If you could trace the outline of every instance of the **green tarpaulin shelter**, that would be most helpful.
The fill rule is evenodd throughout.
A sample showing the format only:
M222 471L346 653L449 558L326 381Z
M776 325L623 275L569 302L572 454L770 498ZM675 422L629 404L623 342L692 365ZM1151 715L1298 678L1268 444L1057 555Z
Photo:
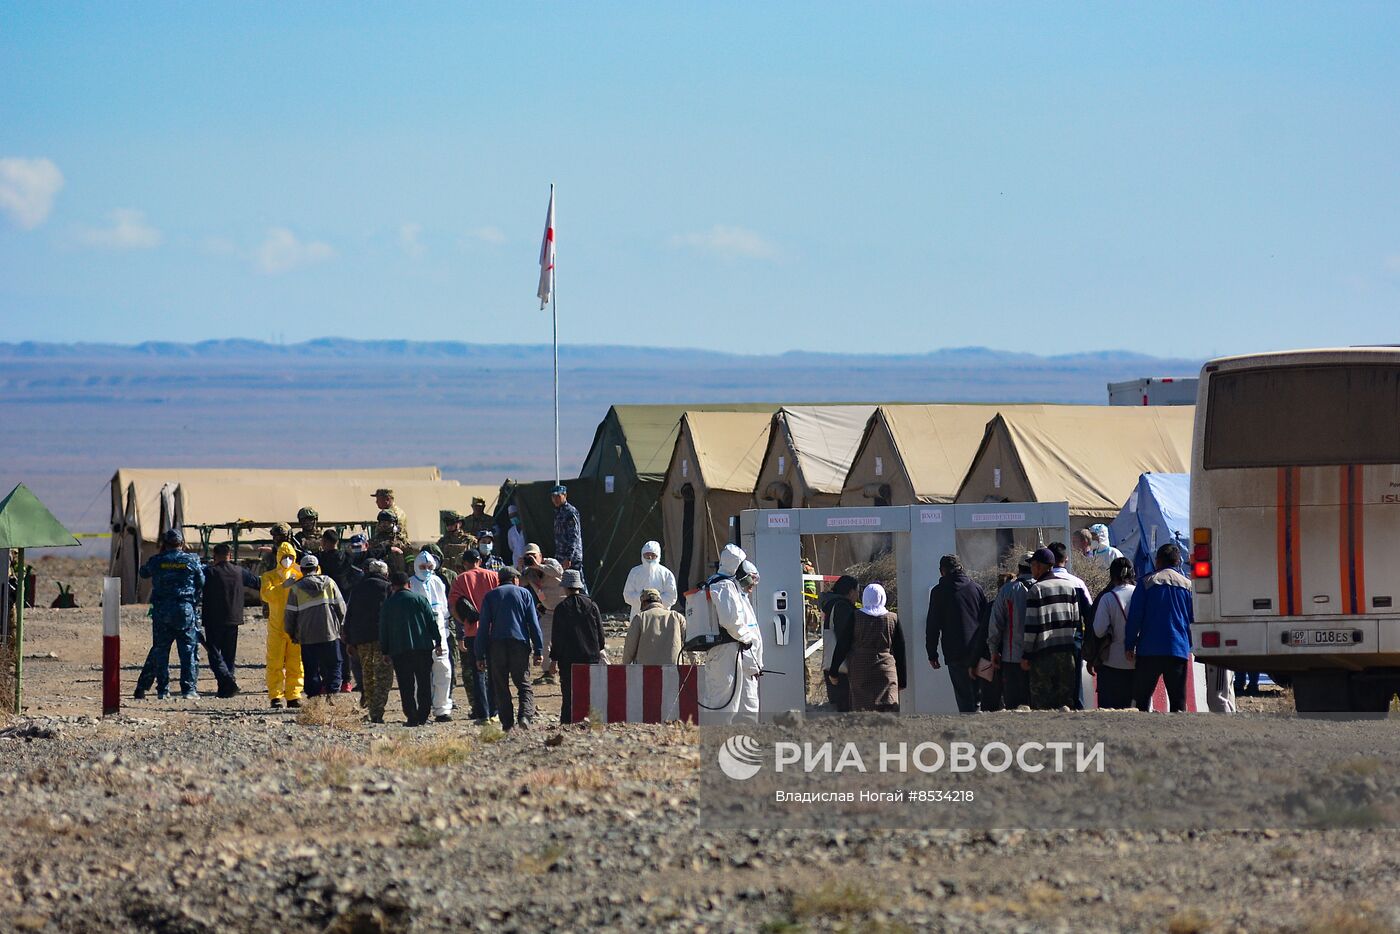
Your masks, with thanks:
M0 503L0 551L16 550L21 571L19 575L19 588L16 598L16 623L14 637L15 690L14 713L21 713L22 682L24 585L24 551L28 548L78 546L79 542L49 511L31 491L21 482Z

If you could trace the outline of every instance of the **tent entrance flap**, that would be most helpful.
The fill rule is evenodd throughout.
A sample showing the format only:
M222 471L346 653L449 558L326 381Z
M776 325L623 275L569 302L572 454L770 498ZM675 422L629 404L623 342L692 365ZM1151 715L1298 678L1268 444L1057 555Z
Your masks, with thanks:
M923 655L927 596L937 580L939 557L957 552L961 533L990 531L998 539L1002 530L1031 530L1038 539L1069 541L1069 511L1067 502L1045 503L1001 503L994 506L968 505L849 507L784 510L745 510L740 517L741 544L761 575L752 599L763 641L765 673L759 687L760 716L767 721L784 712L806 710L805 661L806 639L790 637L804 631L800 543L803 537L887 533L893 538L901 606L897 608L909 657L907 689L901 691L901 714L958 712L946 669L930 669Z

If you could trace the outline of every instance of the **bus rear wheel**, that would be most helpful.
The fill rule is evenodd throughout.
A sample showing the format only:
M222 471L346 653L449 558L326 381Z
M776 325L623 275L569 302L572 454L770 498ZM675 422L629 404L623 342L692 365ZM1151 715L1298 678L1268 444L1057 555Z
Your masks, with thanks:
M1386 674L1362 672L1311 671L1294 674L1293 681L1295 708L1298 713L1384 713L1389 710L1392 697L1400 686L1400 681Z

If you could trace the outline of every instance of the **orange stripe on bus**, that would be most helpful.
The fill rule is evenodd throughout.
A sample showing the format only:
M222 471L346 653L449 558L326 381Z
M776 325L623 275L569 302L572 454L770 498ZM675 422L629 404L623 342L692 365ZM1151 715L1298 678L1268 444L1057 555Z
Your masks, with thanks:
M1286 468L1280 467L1277 472L1276 521L1276 546L1278 593L1278 615L1288 615L1289 599L1286 550L1287 536L1287 499Z
M1280 615L1292 616L1300 614L1302 605L1301 588L1300 512L1301 486L1301 468L1295 467L1279 467L1278 482L1278 493L1277 538Z
M1366 612L1364 569L1364 466L1352 465L1347 468L1349 475L1348 523L1350 532L1350 560L1349 564L1351 613L1360 615Z
M1301 467L1292 467L1290 481L1291 491L1289 524L1291 532L1291 561L1292 597L1293 615L1300 615L1302 611L1301 562Z
M1339 570L1341 586L1341 604L1343 612L1354 613L1354 577L1352 571L1354 548L1352 532L1352 475L1350 466L1342 466L1339 470L1340 489L1339 528Z

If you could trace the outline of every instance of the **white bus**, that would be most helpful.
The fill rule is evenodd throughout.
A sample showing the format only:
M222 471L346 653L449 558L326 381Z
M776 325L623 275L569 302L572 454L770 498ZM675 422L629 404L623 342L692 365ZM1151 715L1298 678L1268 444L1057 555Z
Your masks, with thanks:
M1198 391L1191 484L1192 557L1195 595L1194 646L1198 659L1234 669L1291 677L1298 711L1384 711L1400 686L1400 348L1354 348L1261 354L1217 359L1203 367Z

